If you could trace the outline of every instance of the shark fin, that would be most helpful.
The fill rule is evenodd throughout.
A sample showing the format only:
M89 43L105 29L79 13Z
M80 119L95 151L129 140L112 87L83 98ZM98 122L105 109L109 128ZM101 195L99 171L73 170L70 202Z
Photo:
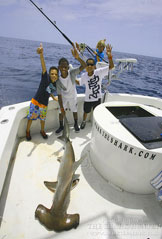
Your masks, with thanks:
M78 174L74 174L72 179L72 183L71 190L73 190L77 184L78 184L80 175Z
M86 158L87 154L86 154L79 159L81 160L75 161L73 168L73 172L77 171L76 170L79 166L84 160Z
M81 174L74 174L72 180L74 181L79 179L80 175Z
M69 140L69 138L64 136L64 135L57 137L58 139L64 142L68 142Z
M65 141L65 137L63 135L56 138L60 139L58 140Z
M51 191L54 192L56 191L57 183L59 182L55 181L57 182L50 182L44 181L45 186Z

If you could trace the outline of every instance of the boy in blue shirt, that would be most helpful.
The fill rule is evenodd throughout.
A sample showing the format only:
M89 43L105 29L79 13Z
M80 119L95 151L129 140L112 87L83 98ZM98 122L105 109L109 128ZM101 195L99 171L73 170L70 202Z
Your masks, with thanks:
M95 62L95 66L97 62L102 62L104 58L104 51L106 44L105 43L106 39L102 40L100 40L97 44L96 49Z

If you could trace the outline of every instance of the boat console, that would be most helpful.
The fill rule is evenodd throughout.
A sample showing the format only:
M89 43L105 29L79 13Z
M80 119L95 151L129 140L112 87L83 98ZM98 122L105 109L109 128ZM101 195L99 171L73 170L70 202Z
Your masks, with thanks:
M162 138L161 134L162 132L162 112L149 105L145 105L141 103L121 102L105 102L95 108L93 115L92 137L90 145L90 157L93 164L97 171L107 180L122 190L134 193L145 194L153 193L154 189L150 184L150 180L156 176L161 169ZM156 115L158 111L160 115Z

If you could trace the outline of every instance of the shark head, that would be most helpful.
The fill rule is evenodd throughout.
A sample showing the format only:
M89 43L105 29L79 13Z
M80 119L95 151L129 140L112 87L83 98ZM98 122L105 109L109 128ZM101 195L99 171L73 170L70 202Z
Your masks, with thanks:
M66 231L71 229L74 228L76 229L79 224L79 214L61 214L59 215L52 212L51 209L49 209L40 204L37 208L35 212L35 218L37 218L41 224L45 226L48 230L51 230L57 232Z

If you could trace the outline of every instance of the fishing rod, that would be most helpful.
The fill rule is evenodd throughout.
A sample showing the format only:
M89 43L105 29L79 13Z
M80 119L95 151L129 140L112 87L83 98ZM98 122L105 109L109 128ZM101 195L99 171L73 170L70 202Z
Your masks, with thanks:
M43 12L41 8L39 8L32 0L28 0L44 15L42 16L45 16L50 23L57 29L68 42L73 46L73 42L63 33L51 19ZM101 58L104 62L108 63L106 60L93 51L90 47L86 45L86 48L90 54L94 56L93 54L94 54Z
M58 28L54 22L52 22L52 20L40 9L42 8L39 8L32 0L28 0L42 13L53 26L58 30L69 43L73 46L73 42Z

